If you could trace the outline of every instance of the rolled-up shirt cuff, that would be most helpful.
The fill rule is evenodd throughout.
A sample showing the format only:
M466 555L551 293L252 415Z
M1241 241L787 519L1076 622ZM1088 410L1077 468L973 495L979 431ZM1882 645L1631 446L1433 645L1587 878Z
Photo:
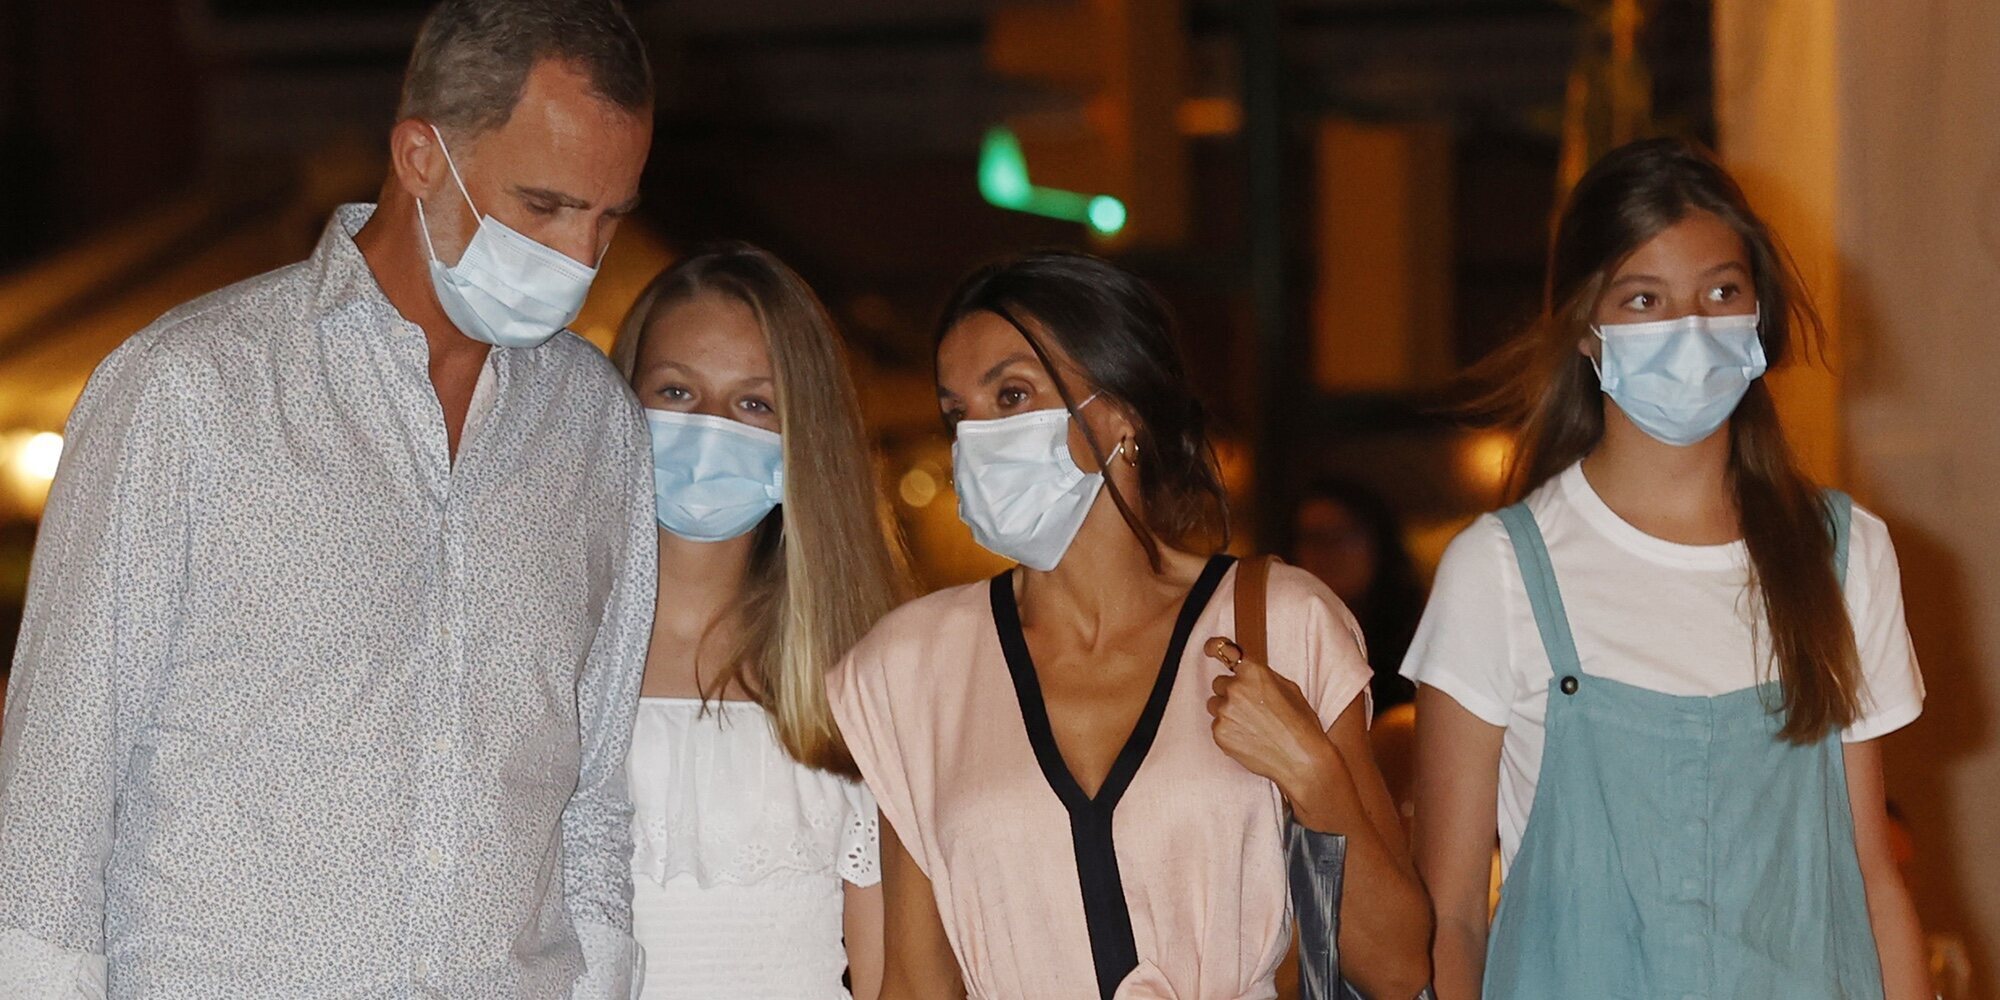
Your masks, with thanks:
M582 922L575 928L586 967L571 990L571 1000L638 1000L645 973L645 957L643 949L629 933L605 924Z
M0 995L12 1000L104 1000L107 989L106 963L103 955L64 949L18 928L0 929Z

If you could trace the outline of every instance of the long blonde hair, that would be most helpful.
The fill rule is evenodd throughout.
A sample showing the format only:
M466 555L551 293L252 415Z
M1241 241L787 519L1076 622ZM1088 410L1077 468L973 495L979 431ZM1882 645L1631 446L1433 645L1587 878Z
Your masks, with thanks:
M777 738L791 756L807 766L853 777L859 774L831 716L824 673L907 593L897 534L889 527L855 392L832 320L805 281L771 254L746 243L710 246L666 270L649 283L623 322L610 357L630 383L648 321L663 307L705 295L722 295L749 307L765 336L775 381L775 406L783 439L783 501L755 530L752 555L739 613L740 638L726 667L702 686L702 697L719 696L734 680L771 715Z

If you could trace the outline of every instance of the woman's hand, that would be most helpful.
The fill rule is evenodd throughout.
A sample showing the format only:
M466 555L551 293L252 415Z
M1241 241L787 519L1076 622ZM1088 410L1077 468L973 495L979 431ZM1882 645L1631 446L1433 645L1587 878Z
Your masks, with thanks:
M1217 746L1249 770L1274 782L1291 805L1294 819L1307 829L1345 835L1348 843L1346 889L1341 902L1339 944L1343 956L1342 971L1366 996L1413 997L1430 981L1429 944L1432 930L1430 906L1405 850L1402 825L1375 763L1367 736L1366 699L1358 694L1323 731L1317 713L1296 684L1261 663L1245 660L1234 642L1219 638L1208 641L1204 650L1234 671L1217 679L1208 707Z
M1241 649L1227 638L1218 637L1208 640L1204 651L1233 671L1216 679L1206 708L1213 719L1211 734L1220 749L1247 769L1274 782L1294 802L1302 797L1307 787L1345 769L1317 715L1297 684L1263 664L1243 658Z

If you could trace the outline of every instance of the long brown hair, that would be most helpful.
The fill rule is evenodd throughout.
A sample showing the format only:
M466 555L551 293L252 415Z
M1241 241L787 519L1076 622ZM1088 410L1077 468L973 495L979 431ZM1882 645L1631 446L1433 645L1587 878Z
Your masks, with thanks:
M1474 375L1498 386L1480 406L1516 427L1520 437L1507 476L1508 501L1519 500L1594 450L1604 432L1603 398L1589 360L1578 351L1606 283L1629 255L1668 227L1698 212L1709 212L1737 232L1750 259L1765 355L1773 368L1789 356L1796 330L1803 346L1823 346L1825 330L1787 253L1726 171L1706 151L1679 139L1649 139L1619 147L1597 162L1576 185L1559 217L1551 244L1542 313L1532 328L1485 361ZM1763 603L1765 628L1782 689L1783 739L1809 743L1851 723L1858 714L1859 666L1853 631L1835 569L1831 519L1821 491L1802 471L1783 433L1771 394L1764 380L1755 380L1730 418L1729 478L1751 566L1750 587Z
M779 743L804 765L853 777L859 773L836 728L826 696L824 673L907 593L900 546L887 518L856 395L832 320L804 280L774 256L749 244L727 243L705 249L667 269L648 285L625 319L610 356L629 382L634 377L640 345L650 319L666 306L707 294L723 295L750 308L765 336L775 378L775 406L783 436L783 502L756 528L745 591L738 610L739 644L718 676L702 684L702 697L718 696L735 680L770 714Z
M1049 337L1078 368L1092 390L1122 405L1133 418L1143 512L1136 508L1107 475L1106 487L1123 519L1141 542L1156 573L1161 567L1160 544L1226 549L1230 537L1227 494L1207 428L1208 411L1194 391L1178 346L1172 312L1156 291L1143 280L1101 258L1073 251L1043 250L988 264L962 279L935 326L934 347L964 318L980 312L996 314L1017 329L1041 362L1074 420L1081 400L1072 398L1042 337ZM1084 420L1076 419L1103 473L1112 458Z

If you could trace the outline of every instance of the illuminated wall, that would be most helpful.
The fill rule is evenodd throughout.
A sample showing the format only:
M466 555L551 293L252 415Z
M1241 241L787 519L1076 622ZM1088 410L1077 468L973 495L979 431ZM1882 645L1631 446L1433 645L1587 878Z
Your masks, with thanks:
M1790 242L1835 327L1837 373L1797 377L1785 383L1787 413L1821 471L1836 470L1861 500L1888 518L1900 557L1908 615L1930 690L1924 719L1885 743L1892 797L1908 816L1918 847L1914 886L1930 929L1963 936L1978 977L1973 996L2000 997L2000 795L2000 677L1993 668L2000 655L2000 349L1994 302L2000 275L2000 6L1989 0L1938 0L1916 5L1862 0L1718 0L1717 73L1723 148Z

